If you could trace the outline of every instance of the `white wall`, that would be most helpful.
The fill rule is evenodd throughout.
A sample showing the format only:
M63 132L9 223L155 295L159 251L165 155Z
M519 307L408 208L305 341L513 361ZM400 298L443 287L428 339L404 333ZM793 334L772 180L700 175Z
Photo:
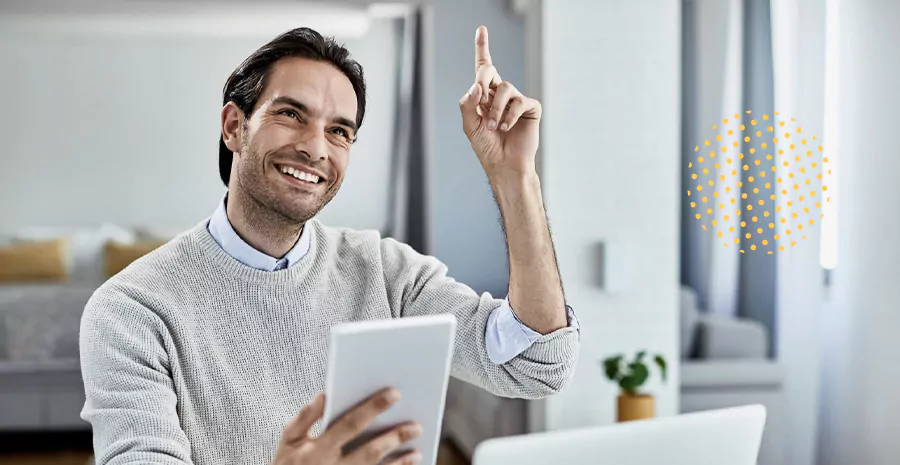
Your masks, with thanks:
M825 315L827 332L824 343L822 419L818 461L824 465L864 464L869 465L896 464L900 455L897 433L900 429L900 371L897 366L897 355L900 351L900 310L900 286L896 283L900 273L900 218L897 207L900 201L897 179L900 168L897 129L900 125L900 62L897 58L900 44L900 2L880 0L841 0L837 3L839 10L837 114L838 144L834 151L840 165L840 218L838 224L838 262Z
M614 421L617 387L606 380L598 364L603 357L622 351L632 355L638 348L663 353L673 368L667 384L660 385L656 376L649 390L657 396L657 415L664 416L678 413L678 269L680 89L680 1L602 2L591 0L543 1L543 76L542 171L543 187L567 296L582 322L581 355L572 387L545 402L547 428L556 429L608 423ZM607 293L596 286L594 248L600 240L608 240L627 266L616 275L625 285L621 292Z
M5 146L0 156L0 216L4 230L27 226L93 226L108 221L127 226L145 226L168 229L190 227L211 213L224 190L217 171L219 116L223 84L232 70L252 51L285 29L263 30L234 37L216 34L117 33L111 27L102 33L80 27L78 20L65 21L60 31L48 26L58 21L43 15L17 16L14 22L0 12L0 58L4 71L0 75L0 97L6 110L0 113L0 138ZM356 227L382 227L386 220L389 159L393 134L397 36L390 20L375 21L364 36L344 41L364 67L369 86L369 107L342 191L321 216L327 222ZM295 26L305 25L301 16ZM88 16L81 21L97 21Z

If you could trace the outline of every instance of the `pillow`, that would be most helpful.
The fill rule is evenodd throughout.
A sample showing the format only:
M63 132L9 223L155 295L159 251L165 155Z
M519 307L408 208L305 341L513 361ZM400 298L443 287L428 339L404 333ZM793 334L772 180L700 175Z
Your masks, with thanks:
M130 244L136 241L135 233L111 223L105 223L98 227L88 228L68 228L34 227L22 229L13 234L13 242L20 241L46 241L60 238L65 239L68 245L67 266L71 281L80 283L95 284L99 285L106 277L104 263L104 247L107 242L114 241L119 243Z
M0 247L0 282L8 283L13 282L62 281L68 276L66 255L67 251L66 242L60 238L55 240L16 243Z
M141 242L130 244L124 244L112 241L106 243L104 253L104 268L106 277L111 277L123 270L134 261L159 247L165 243L161 241Z

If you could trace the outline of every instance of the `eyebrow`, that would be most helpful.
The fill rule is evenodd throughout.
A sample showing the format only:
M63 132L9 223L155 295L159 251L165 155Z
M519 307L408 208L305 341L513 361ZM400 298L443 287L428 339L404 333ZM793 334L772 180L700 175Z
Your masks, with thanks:
M279 96L272 100L272 105L281 104L291 106L304 113L309 114L311 113L306 105L299 101L291 97L285 96ZM356 122L344 117L338 116L332 119L333 123L345 126L351 129L355 137L357 130Z

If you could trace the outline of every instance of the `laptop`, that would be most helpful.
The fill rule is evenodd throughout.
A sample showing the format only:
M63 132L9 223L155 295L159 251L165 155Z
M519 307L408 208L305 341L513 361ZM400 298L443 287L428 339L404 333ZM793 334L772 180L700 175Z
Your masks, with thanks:
M584 465L609 464L620 465L756 465L766 417L766 410L761 404L691 413L678 416L627 422L609 426L557 431L489 439L479 443L473 454L472 465L547 465L551 464Z

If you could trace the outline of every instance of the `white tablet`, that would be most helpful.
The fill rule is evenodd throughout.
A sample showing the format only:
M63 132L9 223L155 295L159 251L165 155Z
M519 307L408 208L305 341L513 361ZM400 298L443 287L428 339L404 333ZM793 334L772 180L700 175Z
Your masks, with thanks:
M414 420L422 426L422 434L402 447L399 452L415 449L422 454L421 465L435 465L456 332L456 318L451 314L432 315L336 324L331 330L326 381L326 404L323 423L325 429L346 412L373 394L387 387L394 387L400 391L401 399L373 421L354 445L399 424Z

